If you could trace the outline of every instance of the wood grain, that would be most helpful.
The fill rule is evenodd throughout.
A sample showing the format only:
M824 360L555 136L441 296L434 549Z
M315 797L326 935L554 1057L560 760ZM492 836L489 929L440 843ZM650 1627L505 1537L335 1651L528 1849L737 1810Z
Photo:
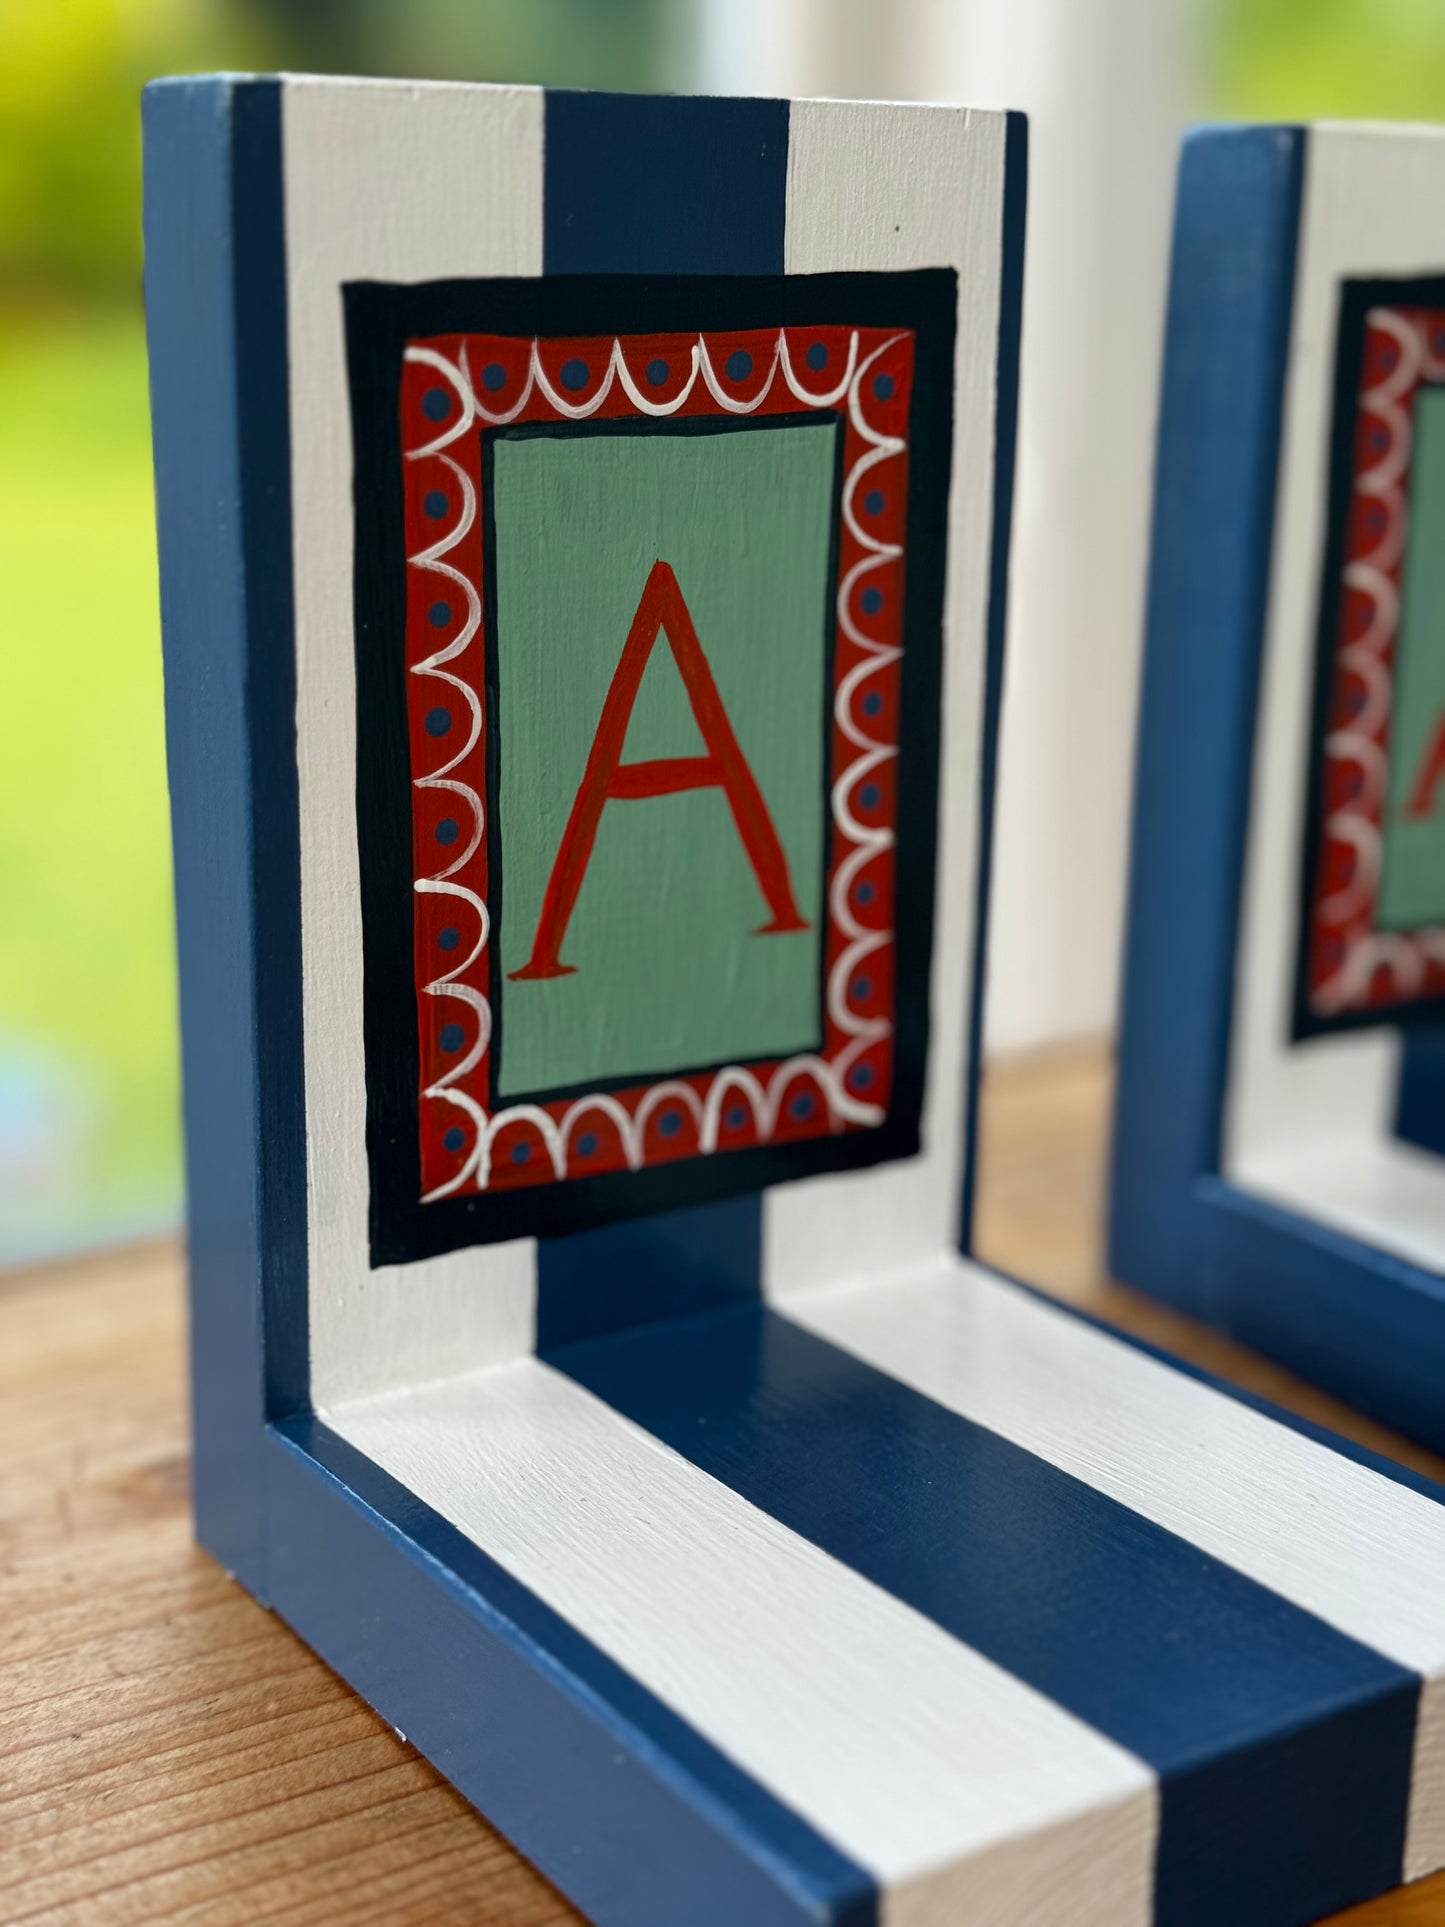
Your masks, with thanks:
M163 1244L13 1277L0 1286L0 1886L0 1916L6 1923L259 1922L363 1924L413 1920L551 1927L580 1917L416 1755L292 1636L190 1544L182 1367L182 1260L174 1245ZM1445 1466L1225 1340L1098 1279L1095 1262L1108 1072L1100 1052L1079 1050L1016 1063L989 1075L984 1117L980 1247L993 1260L1440 1478ZM1445 1875L1339 1916L1334 1927L1419 1927L1445 1922Z

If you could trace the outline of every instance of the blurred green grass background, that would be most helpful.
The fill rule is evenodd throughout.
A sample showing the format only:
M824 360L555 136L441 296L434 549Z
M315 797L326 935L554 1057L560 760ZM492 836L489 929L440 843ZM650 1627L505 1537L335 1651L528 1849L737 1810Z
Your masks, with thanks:
M178 1221L181 1205L178 1066L155 563L140 292L138 92L149 74L220 67L291 67L645 87L677 82L687 9L679 0L255 0L0 0L0 1261ZM1198 106L1200 113L1285 118L1328 114L1445 119L1445 7L1437 0L1205 0Z
M140 89L153 74L228 68L376 72L651 87L671 79L682 55L660 0L335 0L0 0L0 1263L178 1223L182 1198L178 1048L157 590L140 270Z
M0 1255L47 1246L63 1231L74 1242L175 1218L178 1197L177 1053L156 581L143 343L136 314L76 316L60 312L44 326L10 327L0 341L0 968L0 1177Z

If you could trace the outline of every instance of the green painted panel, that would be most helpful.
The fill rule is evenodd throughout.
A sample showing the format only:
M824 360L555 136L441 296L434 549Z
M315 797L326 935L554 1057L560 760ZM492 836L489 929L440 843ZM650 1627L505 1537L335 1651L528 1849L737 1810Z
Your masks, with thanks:
M498 435L491 451L500 729L501 959L507 977L528 961L549 876L619 658L649 572L658 558L672 566L728 714L786 853L796 902L809 927L797 933L756 935L769 913L721 788L609 801L560 955L574 975L501 984L499 1091L503 1096L819 1047L821 1039L821 971L827 775L825 767L831 540L838 424L832 419L795 425L687 432ZM664 632L653 649L627 732L624 760L697 755L705 748Z
M1416 400L1409 500L1409 534L1403 573L1401 618L1396 645L1383 861L1375 916L1380 928L1406 929L1445 921L1445 782L1438 786L1434 806L1427 815L1411 817L1404 814L1445 710L1445 388L1424 389Z

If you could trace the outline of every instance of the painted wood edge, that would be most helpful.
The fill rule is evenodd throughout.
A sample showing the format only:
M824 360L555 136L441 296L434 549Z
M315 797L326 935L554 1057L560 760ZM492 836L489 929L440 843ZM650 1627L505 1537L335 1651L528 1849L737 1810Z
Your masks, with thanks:
M1445 1280L1215 1177L1201 1178L1189 1233L1198 1240L1205 1260L1202 1287L1176 1301L1362 1411L1440 1453L1445 1446Z
M176 880L191 1287L191 1376L198 1533L219 1558L264 1597L264 1525L258 1452L267 1399L304 1396L304 1164L299 1113L299 940L295 869L295 775L290 692L289 516L283 348L273 304L285 301L280 272L278 84L207 78L153 83L143 96L145 280L159 545L168 763ZM276 1313L303 1334L299 1369L268 1387L262 1332Z
M412 1493L324 1424L301 1418L269 1430L264 1449L274 1609L601 1927L670 1927L682 1917L715 1927L746 1919L767 1927L875 1927L878 1897L870 1877L790 1812Z
M1112 1268L1127 1281L1165 1297L1194 1296L1197 1259L1181 1224L1196 1177L1218 1165L1258 680L1266 607L1306 136L1302 127L1196 128L1184 141L1179 170L1159 419L1144 662L1138 729L1111 1181L1109 1243ZM1225 799L1223 808L1199 808L1203 796Z
M962 1252L971 1248L976 1188L989 925L995 829L1017 435L1028 176L1028 124L1026 115L1011 110L1006 118L1001 281L996 366L993 521L990 560L984 706L979 777L978 871L964 1106L963 1164L957 1243Z

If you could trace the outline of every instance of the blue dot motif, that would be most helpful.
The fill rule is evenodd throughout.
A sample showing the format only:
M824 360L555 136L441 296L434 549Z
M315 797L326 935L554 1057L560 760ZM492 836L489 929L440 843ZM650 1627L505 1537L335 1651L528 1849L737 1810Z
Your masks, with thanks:
M460 933L454 926L446 926L440 932L437 939L439 947L445 951L451 951L460 945Z
M866 1001L871 995L873 988L872 980L868 976L861 975L853 980L852 988L854 997L860 1001Z
M864 612L870 615L876 614L882 609L884 602L883 592L875 586L870 586L864 589L860 597L860 605Z
M872 386L875 397L881 401L886 401L892 398L895 388L893 377L886 373L880 373L874 380Z
M858 1064L850 1072L848 1081L856 1089L862 1090L867 1088L873 1083L873 1073L871 1067L866 1064Z
M451 412L451 398L444 388L433 386L424 393L421 404L423 412L430 420L440 422Z
M726 361L726 372L731 380L740 381L746 378L752 371L753 361L751 354L744 350L739 349L732 352Z
M441 820L436 827L435 834L436 841L444 845L450 845L458 839L460 833L459 826L453 818L448 817Z
M863 807L870 810L877 808L881 800L881 790L876 783L869 782L864 785L860 792L860 800Z
M465 1034L460 1023L450 1022L442 1027L439 1037L440 1048L446 1053L455 1053L462 1048L465 1038Z
M725 1114L725 1122L728 1128L734 1130L741 1129L746 1119L746 1113L744 1107L740 1105L732 1105Z
M581 1134L576 1143L576 1153L583 1158L589 1158L594 1155L598 1147L598 1138L594 1132L588 1131Z
M573 357L564 362L560 372L560 378L564 387L573 392L580 390L585 386L589 378L588 364L582 359Z
M862 707L866 716L875 717L880 714L883 708L883 697L877 690L868 693L863 700Z
M681 1114L677 1110L670 1109L663 1112L659 1121L659 1131L663 1136L670 1137L677 1135L681 1128L682 1122Z
M883 492L875 488L868 491L865 497L864 504L865 512L870 516L875 517L882 513L885 505L885 498Z
M854 893L857 901L861 904L866 906L872 902L875 895L875 889L872 883L865 880L858 885Z
M452 718L449 710L441 705L428 710L425 720L425 727L428 734L434 738L446 735L452 726Z
M428 610L428 620L434 628L442 628L451 620L452 610L450 603L443 599L433 603Z
M510 1154L511 1160L514 1164L523 1165L530 1161L531 1153L531 1145L525 1141L520 1141L513 1144Z
M804 1092L797 1095L790 1101L789 1108L791 1115L798 1120L805 1120L811 1116L815 1108L814 1099L811 1093Z
M439 520L447 513L448 499L444 491L430 489L424 497L423 508L427 517L432 520Z
M809 368L815 371L820 371L826 367L829 359L829 351L824 343L814 341L808 348L806 352L806 361Z
M654 358L647 363L646 378L649 384L654 387L659 387L667 381L669 373L669 363L663 358Z
M453 1126L446 1130L442 1140L444 1147L449 1151L458 1152L465 1143L465 1133L461 1127Z
M505 369L500 363L490 362L484 366L481 377L484 388L491 393L496 393L505 385L506 377Z

